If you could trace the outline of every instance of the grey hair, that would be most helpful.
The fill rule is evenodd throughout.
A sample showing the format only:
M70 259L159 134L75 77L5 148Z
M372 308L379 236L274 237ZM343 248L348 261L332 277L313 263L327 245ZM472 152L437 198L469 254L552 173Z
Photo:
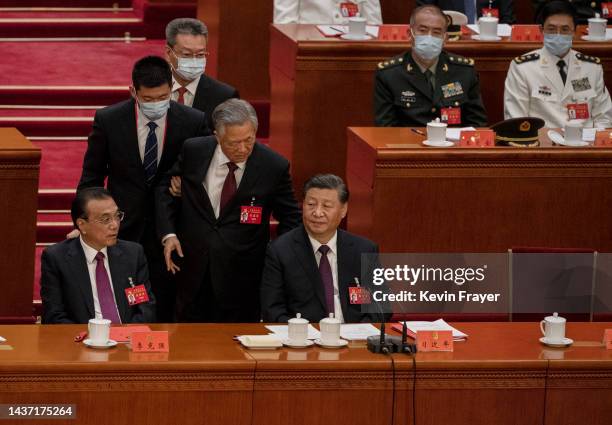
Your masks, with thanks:
M223 134L226 126L238 125L242 125L248 122L252 124L255 131L257 131L258 125L258 119L254 107L248 102L241 99L231 98L218 105L214 110L212 114L212 118L215 130L219 135Z
M208 30L206 25L202 21L191 18L176 18L167 24L165 32L167 44L172 48L176 43L176 39L177 35L182 34L198 36L201 35L207 37L208 35Z
M445 24L445 30L448 29L448 18L446 14L437 6L432 4L427 4L415 8L412 12L410 18L410 25L411 31L414 26L416 21L416 17L419 13L428 11L435 15L439 15L444 20Z
M347 186L341 177L331 174L317 174L304 183L303 192L304 198L309 190L314 188L319 189L326 189L337 190L339 201L343 204L347 203L349 198L349 192Z

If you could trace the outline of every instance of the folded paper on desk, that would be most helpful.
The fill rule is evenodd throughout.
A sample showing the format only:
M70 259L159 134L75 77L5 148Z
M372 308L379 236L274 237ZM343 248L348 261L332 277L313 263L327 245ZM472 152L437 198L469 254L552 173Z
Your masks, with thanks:
M473 127L464 127L460 128L447 128L446 134L446 138L449 140L456 141L460 140L462 130L463 131L473 131L477 130Z
M362 340L366 340L369 336L376 335L380 335L380 330L371 324L358 324L341 324L340 334L341 338L351 341Z
M497 36L500 37L510 37L512 33L512 26L508 24L499 24L497 30ZM479 35L479 25L477 24L470 24L466 26L475 33Z
M0 336L0 342L5 342L6 340L6 339Z
M340 25L317 25L317 29L326 37L332 37L344 34L349 32L348 26ZM366 28L366 33L376 38L378 37L379 31L379 26L372 26L368 25Z
M451 326L441 318L433 322L427 321L407 321L406 324L408 329L407 334L412 338L416 338L416 331L425 330L429 331L434 330L452 330L453 341L462 341L466 339L468 335ZM401 332L403 323L402 321L397 324L393 324L392 328L397 331Z
M144 325L136 325L132 326L128 325L129 326L123 326L111 327L110 332L109 338L115 341L120 342L130 342L131 337L132 333L137 332L151 332L151 327Z
M289 339L288 330L288 325L268 325L264 326L271 332L271 334L275 335L282 340ZM307 339L311 340L320 339L320 332L310 324L308 326L308 334Z

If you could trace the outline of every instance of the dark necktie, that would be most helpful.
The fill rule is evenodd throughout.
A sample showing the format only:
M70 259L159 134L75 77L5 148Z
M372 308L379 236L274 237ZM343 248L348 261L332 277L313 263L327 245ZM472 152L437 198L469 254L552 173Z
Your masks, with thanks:
M234 195L237 189L236 179L235 176L235 171L239 168L234 162L229 162L226 164L229 170L223 185L221 194L220 203L220 213L231 199Z
M566 65L566 64L564 60L559 60L557 63L557 65L559 69L559 73L561 77L563 84L565 87L567 76L565 69Z
M467 16L468 20L468 24L473 24L475 23L476 15L476 5L474 0L464 0L464 7L465 15Z
M184 95L187 90L186 88L181 86L181 87L178 88L178 96L177 103L182 104L184 104Z
M157 127L157 123L150 121L147 125L149 128L149 132L147 136L145 147L145 151L143 159L143 164L145 172L146 182L151 183L156 173L157 167L158 145L155 130Z
M321 245L318 250L321 254L319 265L319 270L321 278L323 285L327 307L327 314L331 313L335 313L334 300L334 294L333 277L331 267L328 259L327 254L330 250L329 246L325 245Z
M105 256L102 252L98 252L95 257L97 262L96 269L96 283L98 299L100 306L102 317L111 321L111 323L117 324L121 323L118 313L108 274L104 264L104 260Z
M428 68L425 72L425 75L430 91L432 99L435 91L434 86L433 76L433 72L429 69Z

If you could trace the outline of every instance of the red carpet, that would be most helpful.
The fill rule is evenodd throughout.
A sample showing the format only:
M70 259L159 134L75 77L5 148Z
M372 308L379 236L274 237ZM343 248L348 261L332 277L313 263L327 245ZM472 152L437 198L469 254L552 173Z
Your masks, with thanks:
M0 7L113 7L113 4L117 4L118 6L123 8L132 6L132 0L0 0Z
M35 141L34 144L42 149L42 155L40 173L40 182L39 187L42 189L56 189L60 188L71 189L75 189L80 177L83 158L87 145L86 141ZM42 209L58 209L56 208L43 208L39 206Z

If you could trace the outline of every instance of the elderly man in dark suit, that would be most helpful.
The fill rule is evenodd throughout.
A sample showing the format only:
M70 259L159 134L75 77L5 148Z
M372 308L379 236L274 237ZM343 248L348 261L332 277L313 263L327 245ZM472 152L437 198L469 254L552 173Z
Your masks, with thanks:
M80 231L80 237L63 241L48 248L43 252L41 262L41 295L43 306L42 322L51 324L64 323L86 323L92 318L105 318L117 323L155 322L155 299L150 290L146 258L142 247L138 244L117 239L120 223L124 215L117 207L110 193L102 188L89 188L78 192L72 206L71 214L74 224Z
M468 23L476 23L478 18L484 15L488 12L493 16L498 17L500 23L514 24L516 20L514 11L513 0L425 0L417 0L417 6L428 5L436 5L443 10L452 10L460 12L464 14L468 17Z
M204 112L207 118L207 125L213 129L212 118L212 112L219 104L228 99L239 97L239 93L234 87L205 75L206 60L209 53L208 48L208 30L205 24L197 19L189 18L177 18L168 23L166 30L166 58L172 69L173 76L172 93L172 99L184 105L191 106Z
M267 147L256 142L257 117L252 106L244 100L230 99L218 106L213 113L216 136L186 140L178 161L157 190L157 206L159 235L162 241L168 269L177 273L177 317L179 321L198 322L255 322L260 320L259 289L266 248L269 240L269 221L272 214L279 221L277 233L281 234L299 225L300 213L293 193L288 161ZM182 196L178 198L169 194L170 176L182 176ZM180 259L170 257L176 250Z
M316 175L304 184L303 225L283 235L272 242L268 248L261 286L261 301L264 322L286 322L298 313L311 322L317 322L332 313L343 322L358 322L380 320L375 316L363 312L360 303L354 302L363 296L362 291L369 288L369 284L362 281L362 254L378 254L378 246L369 240L337 228L347 213L349 192L342 179L334 175ZM372 264L376 264L377 256L373 255Z
M168 281L169 277L164 267L163 252L156 237L155 222L154 188L168 169L175 163L185 139L210 134L203 113L170 100L172 79L170 67L164 59L156 56L141 58L134 66L132 76L131 99L96 111L92 132L89 137L78 190L89 187L103 186L106 178L108 188L120 209L125 212L125 220L120 230L119 238L141 243L144 248L149 264L153 289L158 299L158 319L163 322L172 321L174 300L173 287Z

